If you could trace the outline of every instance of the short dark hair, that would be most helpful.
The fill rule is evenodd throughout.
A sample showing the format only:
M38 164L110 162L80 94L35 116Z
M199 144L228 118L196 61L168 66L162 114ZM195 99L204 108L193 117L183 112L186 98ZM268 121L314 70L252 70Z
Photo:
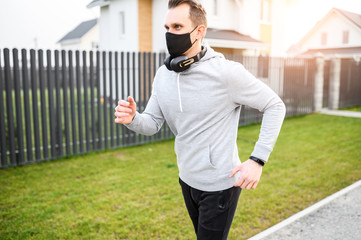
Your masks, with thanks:
M171 9L176 7L182 4L187 4L190 6L190 10L189 15L190 15L190 19L194 25L195 28L195 26L204 25L206 28L207 26L207 15L205 10L201 4L196 0L169 0L168 5L168 9Z

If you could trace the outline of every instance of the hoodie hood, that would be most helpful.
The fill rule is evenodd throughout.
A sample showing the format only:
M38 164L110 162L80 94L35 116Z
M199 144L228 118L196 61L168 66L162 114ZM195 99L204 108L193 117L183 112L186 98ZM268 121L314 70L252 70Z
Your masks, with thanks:
M207 50L204 56L197 62L192 64L190 68L188 70L190 70L193 68L191 67L195 67L199 65L203 62L207 61L213 58L221 58L225 59L224 55L218 52L215 52L207 43L203 43L202 46L207 49ZM186 70L184 72L188 71Z
M206 61L212 58L219 57L225 59L224 55L218 52L215 52L207 43L203 43L202 46L204 46L207 50L206 54L201 58L199 62Z

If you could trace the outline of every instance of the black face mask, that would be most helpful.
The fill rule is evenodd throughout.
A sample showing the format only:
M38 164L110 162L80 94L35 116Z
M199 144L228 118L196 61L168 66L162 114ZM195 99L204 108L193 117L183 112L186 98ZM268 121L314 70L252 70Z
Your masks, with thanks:
M192 45L198 40L196 39L192 44L190 35L198 26L191 31L191 32L183 34L175 34L168 32L166 34L166 41L169 54L173 57L176 57L181 55L185 52L192 47Z

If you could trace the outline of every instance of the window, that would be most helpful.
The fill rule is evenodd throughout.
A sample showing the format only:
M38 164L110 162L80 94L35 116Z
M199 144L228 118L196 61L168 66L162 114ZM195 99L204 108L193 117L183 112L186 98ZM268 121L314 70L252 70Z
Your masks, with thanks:
M346 30L342 32L342 43L344 44L348 44L349 42L349 32L350 31Z
M214 16L217 16L218 14L218 6L217 2L219 2L217 0L213 0L213 10Z
M119 37L122 38L125 34L125 21L124 12L120 12L119 15Z
M272 4L272 0L261 0L261 17L260 15L261 21L270 22L271 22L271 16Z
M328 33L324 32L322 33L321 34L321 45L326 45L327 43L327 34Z

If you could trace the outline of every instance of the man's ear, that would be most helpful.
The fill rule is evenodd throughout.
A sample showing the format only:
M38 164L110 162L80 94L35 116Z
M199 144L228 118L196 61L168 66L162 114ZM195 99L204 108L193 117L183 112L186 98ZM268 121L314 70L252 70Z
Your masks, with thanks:
M206 33L206 27L203 25L199 25L198 29L197 30L197 39L203 39L205 37Z

